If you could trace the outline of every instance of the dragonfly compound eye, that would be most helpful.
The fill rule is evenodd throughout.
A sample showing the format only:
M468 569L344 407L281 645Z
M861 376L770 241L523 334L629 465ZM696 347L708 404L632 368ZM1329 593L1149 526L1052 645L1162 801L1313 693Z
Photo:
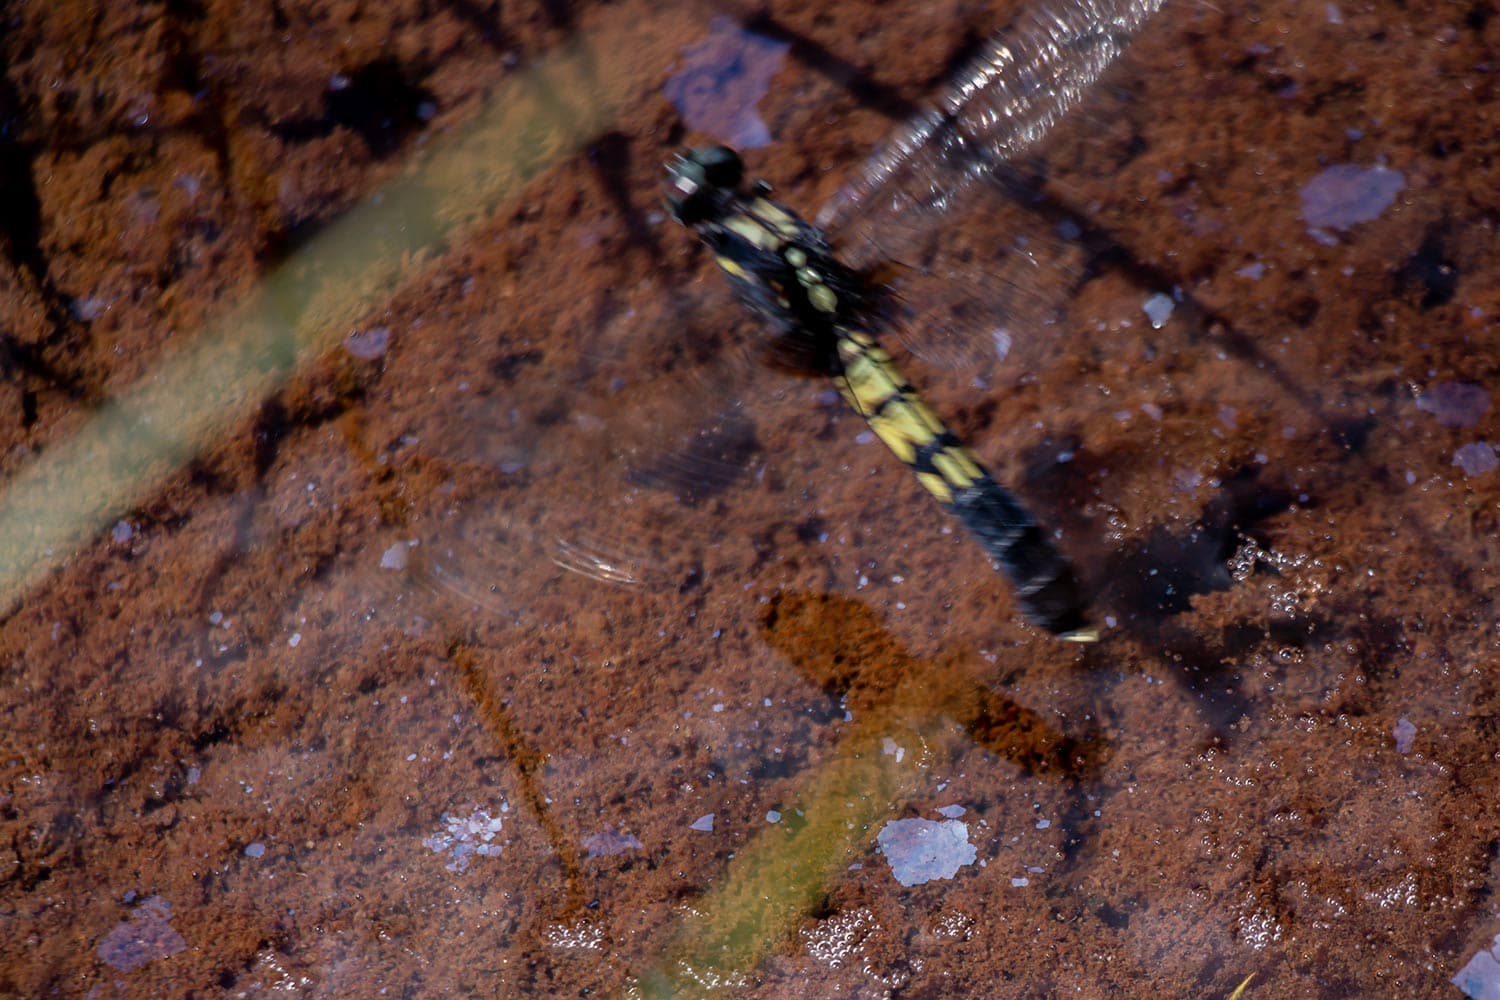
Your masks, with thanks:
M725 146L709 146L692 149L688 154L689 158L699 165L708 184L721 189L732 190L739 188L744 172L744 163L735 151Z
M721 146L710 146L691 149L676 157L668 166L666 205L673 219L682 224L691 225L709 216L717 197L723 192L731 192L738 188L744 173L743 162L734 150Z

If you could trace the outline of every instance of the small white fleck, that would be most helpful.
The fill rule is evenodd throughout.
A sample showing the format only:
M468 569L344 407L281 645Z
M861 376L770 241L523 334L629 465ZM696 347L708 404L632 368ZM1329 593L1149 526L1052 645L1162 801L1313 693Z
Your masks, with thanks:
M1398 720L1393 730L1393 737L1395 741L1395 747L1398 753L1406 754L1412 750L1415 737L1419 729L1410 720L1403 716Z
M384 569L399 571L406 568L408 560L408 545L404 542L397 542L385 550L381 557L380 566Z
M91 322L108 310L110 304L107 300L97 297L87 297L80 299L75 299L70 302L69 309L74 319L80 322Z
M1497 458L1495 450L1489 443L1480 441L1464 445L1455 451L1451 464L1462 468L1467 477L1478 476L1489 472L1500 466L1500 458Z
M1004 328L997 328L992 333L992 342L994 347L996 359L1004 359L1008 354L1012 345L1012 338L1008 330Z
M1146 299L1142 306L1142 310L1146 314L1154 329L1161 329L1170 318L1174 309L1174 303L1171 297L1163 293L1155 293Z
M349 334L345 341L345 348L351 355L362 360L372 360L382 357L388 349L391 331L388 326L377 326L364 331L355 331Z

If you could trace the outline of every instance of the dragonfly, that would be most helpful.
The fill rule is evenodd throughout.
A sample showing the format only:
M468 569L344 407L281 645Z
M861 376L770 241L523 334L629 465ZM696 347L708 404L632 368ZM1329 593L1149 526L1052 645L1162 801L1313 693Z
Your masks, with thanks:
M1067 640L1092 641L1098 633L1086 623L1078 582L1072 569L1019 498L997 484L975 455L941 422L867 331L870 310L863 279L834 257L825 234L773 199L762 181L743 191L744 164L732 149L716 146L692 149L669 163L667 203L672 219L693 229L714 255L740 301L806 362L810 370L834 379L842 396L941 506L958 518L1014 585L1024 617Z
M1083 99L1161 0L1055 0L1044 11L990 41L932 108L901 127L811 224L771 198L767 184L743 185L743 163L725 146L691 150L668 164L667 212L707 241L731 286L770 335L691 327L699 300L679 289L662 288L656 313L607 314L580 345L561 384L570 398L505 410L499 393L457 393L435 401L435 408L465 411L463 445L501 473L505 488L483 521L459 517L426 544L421 574L437 587L524 618L529 597L506 589L492 553L539 553L566 570L624 587L661 582L687 590L704 570L692 543L724 534L720 496L748 474L794 506L814 493L815 458L766 447L757 430L778 421L806 425L785 372L825 375L934 498L961 522L1011 582L1021 616L1056 636L1081 642L1095 639L1076 576L1040 521L965 448L898 370L875 334L893 339L923 359L960 367L991 342L960 321L934 320L878 287L878 261L909 265L946 240L944 221L986 193L1005 189L1008 172ZM1022 339L1051 300L1033 287L1043 256L1019 237L1008 249L1015 274L999 274L986 330L1010 325ZM510 351L490 368L525 367L525 352Z

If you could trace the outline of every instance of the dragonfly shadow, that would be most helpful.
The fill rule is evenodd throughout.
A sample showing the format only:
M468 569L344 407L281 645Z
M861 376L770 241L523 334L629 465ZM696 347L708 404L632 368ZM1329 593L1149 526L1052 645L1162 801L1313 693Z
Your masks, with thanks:
M1203 745L1229 745L1237 724L1252 710L1254 699L1244 691L1240 670L1266 649L1297 649L1323 642L1340 630L1331 618L1316 614L1256 616L1212 624L1189 619L1196 597L1226 592L1243 584L1243 571L1280 573L1277 567L1250 556L1253 566L1236 571L1234 564L1246 553L1265 552L1273 548L1259 524L1291 508L1296 497L1291 489L1265 479L1261 468L1248 467L1227 478L1198 519L1180 530L1157 526L1129 545L1102 559L1100 578L1108 581L1095 596L1096 606L1118 615L1120 626L1111 637L1138 647L1140 659L1158 664L1183 690L1191 692L1207 730Z
M1247 539L1255 539L1256 524L1291 507L1294 497L1289 489L1263 480L1258 468L1244 468L1225 481L1197 521L1178 531L1160 525L1106 560L1103 578L1110 581L1100 596L1100 603L1120 609L1129 618L1146 620L1181 614L1190 610L1193 596L1229 589L1234 583L1229 566L1230 558Z
M653 262L659 263L665 259L661 244L646 216L635 204L634 186L631 181L632 152L633 146L630 137L616 131L610 131L594 140L586 149L587 160L596 175L598 182L623 223L628 241L643 250Z
M745 30L788 45L791 57L812 71L822 75L837 85L849 91L861 105L874 109L894 121L906 120L916 114L922 107L904 97L895 89L882 83L823 45L788 27L768 13L760 12L742 22ZM975 41L971 47L978 47Z
M805 918L831 912L831 896L871 850L871 835L933 792L933 748L947 745L950 753L962 752L962 738L952 727L958 721L970 738L1022 768L1071 787L1075 816L1081 816L1085 797L1078 776L1101 768L1104 744L1093 732L1070 737L1039 716L965 677L964 662L925 663L900 648L871 611L853 600L825 594L783 591L773 596L760 615L764 640L851 714L848 724L838 729L837 745L817 754L817 766L808 768L795 801L782 811L782 819L739 846L715 888L692 903L692 920L684 921L675 940L639 981L644 996L696 995L685 978L753 970ZM914 738L918 746L912 759L891 751L892 742Z
M878 728L891 723L921 731L930 729L935 719L946 718L960 725L974 743L1030 773L1052 780L1079 780L1098 771L1109 752L1100 732L1090 727L1067 733L1033 710L978 682L958 662L922 661L900 647L873 611L853 599L830 594L783 591L772 597L761 617L761 633L768 643L796 666L803 676L840 702L855 719Z

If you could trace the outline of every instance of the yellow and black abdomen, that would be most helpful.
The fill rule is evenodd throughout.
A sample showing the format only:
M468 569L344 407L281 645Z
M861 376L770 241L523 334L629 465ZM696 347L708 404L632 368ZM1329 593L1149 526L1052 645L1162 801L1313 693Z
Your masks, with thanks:
M1084 618L1078 584L1070 566L1019 499L996 483L975 457L930 410L871 336L859 330L838 330L839 389L850 406L864 418L893 454L910 468L928 493L963 524L998 568L1012 581L1025 618L1065 638L1087 641L1096 637Z

